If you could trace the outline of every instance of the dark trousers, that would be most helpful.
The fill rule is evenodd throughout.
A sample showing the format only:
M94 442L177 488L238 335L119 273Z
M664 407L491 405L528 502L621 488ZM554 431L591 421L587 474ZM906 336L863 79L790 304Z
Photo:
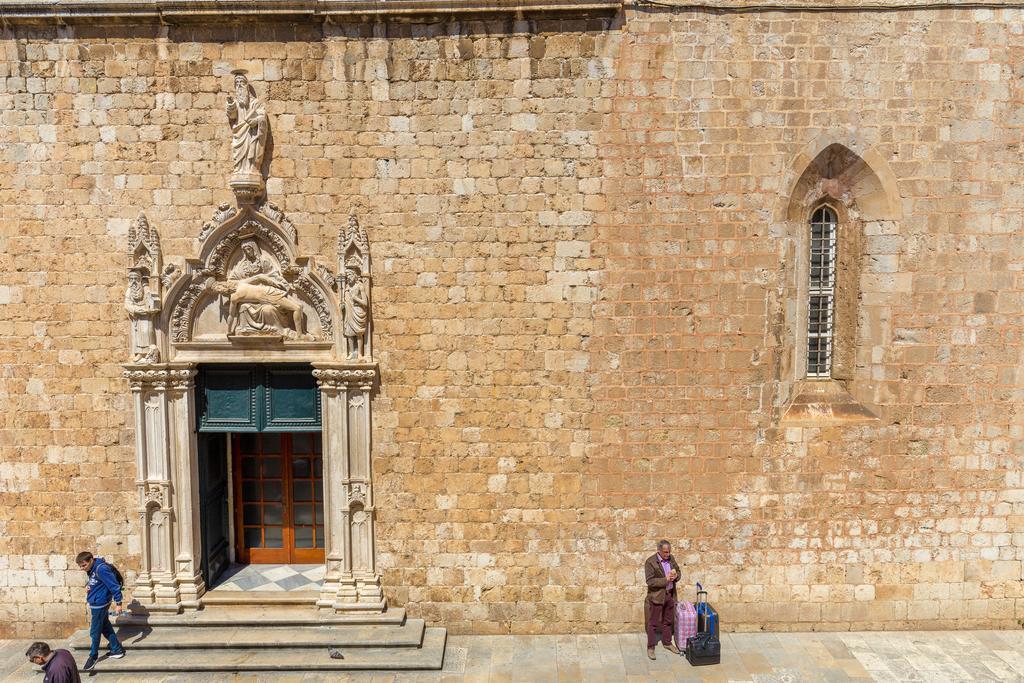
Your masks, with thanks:
M656 646L658 640L657 635L657 629L661 628L661 638L664 645L671 644L674 632L676 600L673 592L666 594L665 602L659 605L647 600L647 646L651 648Z
M91 646L90 657L96 659L98 655L101 634L108 640L110 652L116 654L123 650L108 616L108 607L96 608L90 607L91 617L90 628Z

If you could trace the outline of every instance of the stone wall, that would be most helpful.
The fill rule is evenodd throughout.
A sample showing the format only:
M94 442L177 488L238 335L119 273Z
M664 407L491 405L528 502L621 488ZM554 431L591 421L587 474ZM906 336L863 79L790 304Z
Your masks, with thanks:
M200 229L218 203L231 201L224 101L232 67L245 67L268 105L274 142L269 195L298 226L302 251L332 257L336 232L351 210L368 229L375 266L375 348L383 373L373 432L379 565L390 602L463 633L635 630L641 615L640 565L660 536L674 540L686 577L709 585L727 629L805 629L1012 626L1023 616L1024 437L1022 164L1024 13L1018 10L709 13L653 9L561 18L316 23L12 26L0 33L0 361L0 617L0 636L57 633L83 622L83 577L69 558L90 547L130 570L138 553L131 405L120 365L128 359L123 297L128 226L142 209L161 233L166 262L192 256ZM799 392L801 214L816 187L841 203L862 253L848 397L879 417L877 421L785 422L786 406ZM836 142L866 165L841 178L817 178L791 212L805 169Z

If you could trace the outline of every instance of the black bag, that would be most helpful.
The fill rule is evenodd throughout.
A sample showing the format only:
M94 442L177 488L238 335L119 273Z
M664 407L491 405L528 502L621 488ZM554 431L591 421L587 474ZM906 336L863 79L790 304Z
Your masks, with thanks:
M123 589L125 584L123 576L116 566L109 562L107 562L108 566L112 571L118 583L119 587Z
M705 632L686 639L686 659L693 666L714 665L720 663L721 648L719 639L716 634Z

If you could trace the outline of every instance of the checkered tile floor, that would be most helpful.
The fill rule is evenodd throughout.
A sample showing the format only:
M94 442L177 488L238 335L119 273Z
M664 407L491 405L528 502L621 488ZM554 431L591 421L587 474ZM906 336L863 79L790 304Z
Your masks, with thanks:
M220 591L315 591L320 589L325 575L325 568L323 564L307 565L253 564L245 565L232 563L224 572L213 589Z

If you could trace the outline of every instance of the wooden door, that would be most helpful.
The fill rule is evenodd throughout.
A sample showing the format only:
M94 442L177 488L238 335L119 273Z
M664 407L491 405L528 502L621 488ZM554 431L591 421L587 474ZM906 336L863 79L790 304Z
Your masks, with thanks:
M234 434L233 449L237 558L244 563L317 563L324 562L322 456L320 433L265 433Z
M216 433L212 434L200 433L198 437L198 459L201 533L203 550L201 565L204 580L207 586L213 586L221 573L228 566L230 545L228 492L229 488L227 456L227 435Z

